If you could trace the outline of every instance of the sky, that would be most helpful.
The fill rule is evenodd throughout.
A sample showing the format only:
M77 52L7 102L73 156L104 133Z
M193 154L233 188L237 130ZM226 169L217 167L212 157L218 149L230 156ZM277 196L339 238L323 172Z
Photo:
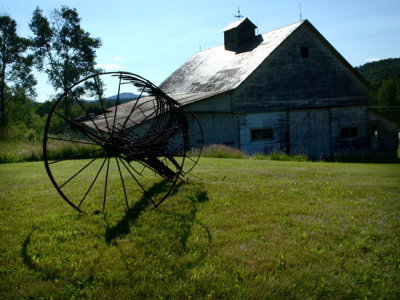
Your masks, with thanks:
M234 21L239 7L242 15L249 18L258 28L258 33L262 33L300 21L300 5L302 18L310 21L317 29L343 56L351 65L356 66L375 60L400 57L400 0L277 0L218 0L184 1L172 0L165 1L143 0L2 0L0 4L0 14L7 14L16 21L18 34L24 37L32 36L29 26L33 11L37 6L41 8L46 16L50 16L52 10L59 9L63 5L76 9L81 19L81 27L93 37L101 38L102 46L97 51L97 65L107 71L126 71L140 75L158 85L196 52L223 44L223 28ZM38 95L36 101L43 102L49 99L55 92L44 74L35 72L38 82L37 89Z

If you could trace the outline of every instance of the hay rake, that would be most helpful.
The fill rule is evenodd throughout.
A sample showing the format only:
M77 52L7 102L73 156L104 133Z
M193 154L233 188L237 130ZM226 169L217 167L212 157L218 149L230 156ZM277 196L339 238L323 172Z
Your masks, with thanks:
M44 164L51 181L62 198L72 207L80 212L84 211L83 207L90 208L101 205L103 212L109 199L123 198L127 209L137 200L147 198L155 208L169 196L179 180L183 180L198 162L203 144L203 134L198 120L191 114L184 111L181 105L149 81L135 74L126 72L109 72L90 75L74 84L53 104L46 122L43 146ZM115 93L115 96L106 98L105 94Z

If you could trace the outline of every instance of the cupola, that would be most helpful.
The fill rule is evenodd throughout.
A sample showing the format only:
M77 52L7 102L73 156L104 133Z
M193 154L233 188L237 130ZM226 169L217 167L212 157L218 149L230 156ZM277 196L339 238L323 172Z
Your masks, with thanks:
M255 37L255 29L257 28L248 18L244 18L230 24L223 30L224 34L224 41L225 49L231 51L236 51L249 40Z

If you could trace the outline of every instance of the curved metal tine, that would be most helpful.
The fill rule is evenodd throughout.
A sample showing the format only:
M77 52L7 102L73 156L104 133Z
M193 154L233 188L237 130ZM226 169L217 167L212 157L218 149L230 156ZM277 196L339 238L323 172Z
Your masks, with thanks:
M67 160L77 158L81 156L93 153L100 151L103 151L103 149L99 149L95 150L79 154L64 158L54 161L47 163L50 164L48 165L53 164Z
M110 163L110 157L108 157L107 167L106 171L105 184L104 191L103 204L103 208L102 210L104 213L106 201L107 190L108 182L109 169Z
M171 131L174 131L181 128L181 126L175 126L177 127L173 127L166 129L161 130L157 132L152 133L154 134L149 134L145 135L146 139L149 138L153 137L157 137L161 135L159 134L166 133L167 133Z
M163 176L156 170L149 165L148 165L145 163L141 161L137 160L136 162L142 165L143 167L142 171L140 173L128 162L127 162L130 167L131 167L134 172L141 176L144 170L147 168L154 172L156 174L157 174L162 177L168 180L168 181L171 180Z
M143 138L143 135L140 135L136 133L133 131L125 131L122 136L123 137L128 137L133 139L142 138ZM140 125L137 127L136 128L136 129L141 127L138 127L143 123L138 123L135 125Z
M102 95L103 93L100 88L100 86L98 82L98 78L97 76L93 77L94 83L99 101L101 105L101 107L106 124L108 131L109 136L111 134L111 130L109 125L108 120L106 116L106 110L104 106Z
M75 93L72 92L73 96L80 106L85 113L88 118L89 116L89 118L97 130L101 135L104 138L102 139L106 139L107 138L103 135L103 131L99 129L97 125L94 121L93 119L84 107L81 101L75 94Z
M144 119L139 123L137 123L132 120L129 121L136 123L135 124L134 126L138 125L139 126L141 125L153 115L156 113L156 110L153 110L153 112L147 116L145 114L141 108L140 109L140 105L139 104L138 108L144 117ZM135 134L135 133L131 131L132 132L126 131L120 131L119 137L124 137L131 134L131 133Z
M141 176L143 171L146 167L147 166L144 166L141 172L139 172L129 163L131 162L127 162L127 163L136 174Z
M79 141L67 139L60 138L48 136L48 139L58 140L70 142L75 143L83 144L92 145L96 145L96 146L99 144L92 143L81 141Z
M119 78L118 91L116 103L114 112L114 116L112 128L111 137L114 137L115 128L115 124L117 115L118 105L120 94L120 90L122 77L122 73L120 73Z
M96 181L107 159L107 157L106 157L103 162L95 177L85 194L81 200L78 206L76 207L79 209L83 202L86 198Z
M91 164L98 158L99 158L99 155L95 157L88 163L83 167L69 179L65 182L59 187L61 189L62 188L68 183L72 180L78 175Z
M124 181L123 177L119 163L118 159L116 156L115 158L118 169L124 192L125 201L127 206L127 210L131 209L129 207L128 199L127 195Z
M101 142L102 138L102 137L99 136L85 128L86 127L81 126L81 124L75 122L62 115L56 111L53 112L65 121L76 127L87 137L93 141L98 145L100 146L101 144L97 141L100 140Z
M134 139L134 140L143 137L135 132L132 131L128 132L130 131L125 131L122 136L123 138L127 138Z
M119 137L121 137L121 135L123 132L125 128L127 123L135 109L137 105L137 104L141 98L142 95L145 89L145 87L143 87L140 93L138 98L136 99L134 104L128 116L125 120L120 130Z
M139 104L138 110L139 109L142 114L143 114L144 118L142 122L149 119L151 116L157 112L157 110L153 110L153 112L147 116L145 114L141 108Z
M119 158L121 162L129 173L130 173L131 176L139 186L142 190L143 192L146 196L152 203L154 206L156 205L152 198L144 188L141 184L136 178L130 170L125 164L123 160L122 159L118 157Z

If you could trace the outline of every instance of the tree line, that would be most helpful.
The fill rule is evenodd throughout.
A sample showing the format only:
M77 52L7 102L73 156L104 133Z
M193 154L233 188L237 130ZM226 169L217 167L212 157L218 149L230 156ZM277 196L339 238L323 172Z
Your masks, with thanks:
M39 6L34 10L29 25L33 35L27 38L17 35L17 22L8 15L0 15L0 136L17 135L29 130L39 135L44 125L44 119L51 108L51 101L40 103L35 102L36 93L35 88L37 82L33 74L33 69L46 73L50 83L56 91L54 98L63 93L76 81L86 75L100 71L95 69L96 50L101 46L101 39L93 37L81 27L80 18L76 9L63 6L59 9L54 9L49 16L45 16Z
M378 110L392 118L400 121L400 58L389 58L391 59L386 59L368 63L356 68L361 75L371 84L371 90L369 96L370 106L374 109Z

